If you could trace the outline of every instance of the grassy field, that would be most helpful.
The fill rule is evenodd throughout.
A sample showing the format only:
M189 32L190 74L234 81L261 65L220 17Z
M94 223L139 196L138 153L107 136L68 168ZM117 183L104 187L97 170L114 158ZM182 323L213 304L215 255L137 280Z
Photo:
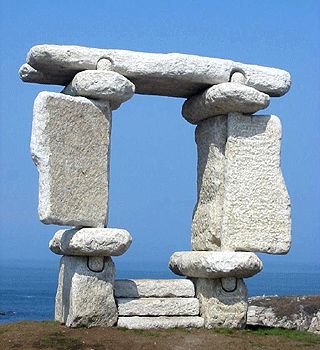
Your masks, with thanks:
M220 329L216 330L196 329L144 330L132 330L100 327L87 329L86 328L70 329L51 321L43 322L23 322L0 326L0 350L15 349L34 350L38 349L51 350L118 350L127 349L131 350L164 349L184 350L205 349L223 350L262 349L282 350L301 349L320 350L320 336L309 333L275 328L274 329L262 328L240 330Z

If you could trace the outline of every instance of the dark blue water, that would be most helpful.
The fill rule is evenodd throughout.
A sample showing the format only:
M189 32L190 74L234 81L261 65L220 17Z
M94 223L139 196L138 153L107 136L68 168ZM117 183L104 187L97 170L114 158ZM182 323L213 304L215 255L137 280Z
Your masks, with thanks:
M15 322L25 320L52 320L54 316L54 300L57 283L58 267L56 264L43 264L41 268L33 266L32 264L17 264L13 267L12 264L1 264L0 269L0 323ZM285 269L275 271L265 270L254 277L246 280L250 296L263 295L320 295L320 274L319 269L313 269L300 267L298 271L289 271ZM117 272L117 278L151 278L155 279L168 278L177 278L168 270L156 268L152 269L148 264L148 270L139 269L126 271L118 267Z

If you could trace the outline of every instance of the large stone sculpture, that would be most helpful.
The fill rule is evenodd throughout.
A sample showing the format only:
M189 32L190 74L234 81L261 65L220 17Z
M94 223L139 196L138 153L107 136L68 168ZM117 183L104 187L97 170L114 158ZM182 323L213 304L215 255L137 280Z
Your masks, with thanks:
M22 81L65 86L61 93L41 92L35 100L31 145L32 157L39 171L39 218L46 224L73 226L68 230L59 230L48 245L55 254L63 255L61 261L55 311L56 320L71 327L105 325L131 328L214 327L245 327L248 307L246 286L243 280L261 271L262 263L254 253L286 254L291 245L290 202L280 168L281 123L278 117L266 115L260 116L252 114L269 106L270 97L283 95L289 90L291 81L289 73L278 69L244 64L227 60L180 54L155 54L116 50L95 49L73 46L40 45L32 48L28 54L27 61L19 70ZM196 125L196 140L198 155L197 201L192 220L192 252L174 252L168 265L172 271L188 278L177 280L115 280L115 270L112 257L124 254L131 244L132 238L126 230L107 228L108 216L109 168L112 112L136 93L187 98L182 107L182 115L189 122Z

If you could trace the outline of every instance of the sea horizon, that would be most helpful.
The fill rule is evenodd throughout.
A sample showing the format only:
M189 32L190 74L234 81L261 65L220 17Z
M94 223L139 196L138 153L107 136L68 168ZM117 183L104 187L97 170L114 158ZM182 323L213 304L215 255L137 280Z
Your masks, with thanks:
M41 261L37 260L15 260L0 260L0 324L24 321L54 320L54 302L57 285L59 260L53 260ZM279 265L267 264L262 272L251 278L245 279L250 297L257 296L293 296L320 295L320 269L318 265L301 264L285 264ZM116 279L172 279L180 277L173 274L165 264L157 262L149 263L136 261L125 265L115 258L116 270ZM129 265L131 269L125 268Z

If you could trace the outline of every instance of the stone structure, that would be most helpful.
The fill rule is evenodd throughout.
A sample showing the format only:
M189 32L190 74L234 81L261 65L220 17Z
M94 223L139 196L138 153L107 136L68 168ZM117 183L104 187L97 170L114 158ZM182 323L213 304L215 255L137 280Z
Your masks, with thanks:
M284 254L289 251L291 241L290 202L280 168L281 123L278 117L266 115L258 116L252 114L269 106L271 97L284 95L290 88L290 75L283 70L239 63L227 60L180 54L155 54L116 50L96 49L72 46L40 45L32 48L19 72L22 81L65 86L61 93L41 92L35 100L31 144L32 157L39 171L39 218L44 223L73 227L68 230L59 230L48 245L55 254L63 255L61 261L55 311L56 320L71 327L105 325L132 328L213 327L243 327L246 323L248 306L247 291L243 278L251 277L262 269L262 262L254 253ZM196 125L196 141L198 152L197 202L194 210L192 224L192 252L177 252L172 255L169 266L172 271L188 278L177 280L115 280L115 270L112 257L124 254L131 244L131 236L126 230L107 228L108 216L109 169L112 111L131 98L134 93L187 98L182 107L182 115L189 122ZM250 315L252 322L260 322L255 309L251 308Z

